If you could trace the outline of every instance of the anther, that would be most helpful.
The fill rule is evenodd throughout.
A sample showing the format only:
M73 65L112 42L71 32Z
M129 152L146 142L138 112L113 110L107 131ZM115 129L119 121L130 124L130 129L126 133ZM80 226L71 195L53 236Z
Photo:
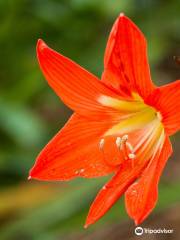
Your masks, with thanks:
M123 136L122 137L122 141L125 142L128 140L128 135L127 134Z
M116 140L116 145L119 150L121 147L121 145L122 141L120 137L117 137Z
M126 143L128 139L128 135L126 134L127 135L123 135L122 138L122 143L121 150L123 151L124 159L128 159L128 153Z
M99 147L101 151L102 150L104 146L105 140L103 139L101 139L99 143Z

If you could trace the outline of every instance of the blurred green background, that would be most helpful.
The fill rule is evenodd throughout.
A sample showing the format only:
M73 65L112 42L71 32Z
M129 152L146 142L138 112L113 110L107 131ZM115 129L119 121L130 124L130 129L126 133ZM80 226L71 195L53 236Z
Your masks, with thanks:
M180 68L172 58L180 54L180 0L58 0L0 0L0 239L26 240L87 239L114 239L135 239L133 222L126 215L123 201L118 202L107 214L103 219L85 231L83 226L88 209L98 190L108 178L101 178L89 180L85 179L78 179L64 183L59 182L53 183L27 181L28 172L40 150L63 125L67 120L71 113L48 86L38 66L35 50L37 39L42 38L53 48L72 59L98 76L100 76L103 68L103 54L108 35L114 20L121 11L128 16L139 26L146 36L148 41L148 50L153 80L158 84L164 84L180 78ZM180 163L178 159L180 151L178 147L178 136L171 138L174 148L174 154L169 161L162 177L159 189L159 199L157 207L147 220L142 225L146 227L153 228L164 227L174 229L174 233L167 239L180 239L180 232L178 228L180 221L180 177L179 173ZM156 236L152 239L162 239L163 236ZM141 239L150 239L143 235Z

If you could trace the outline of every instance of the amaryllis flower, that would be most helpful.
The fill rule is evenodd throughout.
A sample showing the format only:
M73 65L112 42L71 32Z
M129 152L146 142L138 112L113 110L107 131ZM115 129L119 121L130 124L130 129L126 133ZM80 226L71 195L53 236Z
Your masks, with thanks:
M49 84L66 105L72 109L74 113L66 124L40 153L28 177L40 180L68 180L77 177L93 178L113 173L113 177L100 191L90 208L85 227L93 223L103 216L124 193L127 212L137 225L145 219L155 206L158 196L158 183L164 167L172 152L169 136L179 130L180 124L180 80L160 87L155 86L151 79L147 56L147 49L145 37L135 24L122 13L114 23L107 45L104 58L104 69L101 80L72 61L51 49L40 39L37 45L37 55L41 70Z

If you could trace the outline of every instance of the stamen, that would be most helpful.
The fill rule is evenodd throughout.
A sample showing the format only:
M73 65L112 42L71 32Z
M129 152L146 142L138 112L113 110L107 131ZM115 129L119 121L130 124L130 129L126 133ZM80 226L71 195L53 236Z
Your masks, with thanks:
M128 140L128 135L127 134L122 137L122 141L124 142Z
M126 142L126 147L131 151L129 152L133 152L134 151L133 147L130 142Z
M116 145L119 151L121 149L122 141L123 140L119 137L117 137L116 140Z
M135 157L134 149L130 142L127 142L128 138L128 135L124 135L122 138L122 150L124 155L124 159L131 159L132 161L132 168L134 165L134 160L136 156Z
M134 167L134 161L135 157L136 157L134 153L130 153L128 156L131 161L131 165L133 169Z
M135 158L135 154L133 153L129 153L131 154L128 154L129 159L134 159Z
M123 135L121 139L121 137L117 137L115 141L116 147L117 145L118 150L123 156L124 160L132 160L132 168L134 165L134 160L136 157L135 152L134 154L134 149L130 142L127 142L128 138L128 137L127 133L126 135ZM102 152L104 161L108 164L108 162L106 161L104 149L105 140L103 137L101 140L100 138L99 144L99 148Z
M128 135L123 135L122 138L122 145L121 149L123 153L124 157L124 159L128 159L128 153L126 145L126 143L128 139Z
M103 139L101 139L99 143L99 147L101 151L102 150L104 146L105 140Z

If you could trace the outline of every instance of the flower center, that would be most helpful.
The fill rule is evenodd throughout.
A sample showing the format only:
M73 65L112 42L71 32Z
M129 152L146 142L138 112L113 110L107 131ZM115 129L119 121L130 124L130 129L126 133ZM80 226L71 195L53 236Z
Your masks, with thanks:
M152 107L144 103L142 99L139 95L135 94L133 96L133 100L131 101L121 100L106 96L100 96L98 100L102 105L113 108L120 111L119 112L120 114L119 123L116 124L105 133L105 136L112 135L119 135L126 134L133 131L144 128L146 126L150 124L153 120L158 119L160 122L162 119L161 114L158 112ZM123 120L122 118L123 115Z
M121 117L119 120L119 122L106 131L99 143L99 148L104 154L104 147L106 138L111 137L115 137L114 143L124 160L130 159L133 160L133 166L135 161L138 157L142 159L142 155L144 161L150 159L153 155L156 150L161 146L164 141L164 128L161 122L162 118L161 114L152 107L144 103L142 99L135 97L133 101L128 101L111 98L111 97L102 96L99 98L99 102L104 105L119 110Z
M117 148L117 152L116 153L120 159L128 160L132 160L132 166L134 166L134 160L136 157L134 150L134 148L128 139L130 137L126 134L121 137L115 137L113 143L115 149L115 147ZM102 138L99 142L99 148L101 152L102 150L103 156L103 157L106 163L109 164L108 159L109 161L108 157L105 156L107 152L105 150L105 146L107 140L108 142L108 139ZM109 150L110 152L110 149ZM114 163L113 164L114 166Z

